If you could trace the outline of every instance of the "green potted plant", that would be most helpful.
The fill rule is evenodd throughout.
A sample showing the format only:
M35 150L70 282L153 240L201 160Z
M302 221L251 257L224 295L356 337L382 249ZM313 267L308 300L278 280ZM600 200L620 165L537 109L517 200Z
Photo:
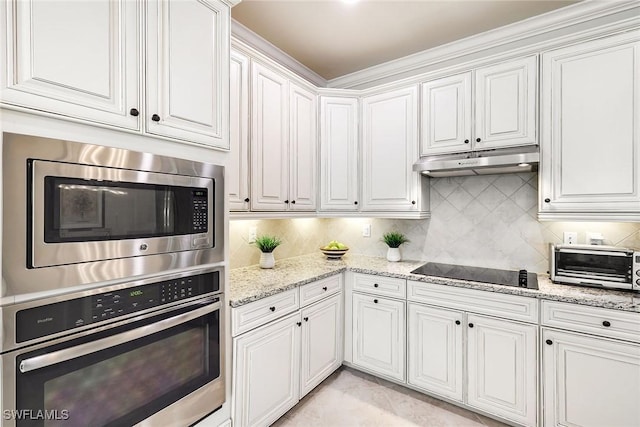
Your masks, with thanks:
M382 241L388 245L387 260L392 262L396 262L401 260L400 245L410 241L403 233L393 231L382 234Z
M261 251L260 262L259 264L261 268L273 268L275 264L275 260L274 258L273 251L282 243L281 239L276 236L266 235L261 236L257 237L254 243Z

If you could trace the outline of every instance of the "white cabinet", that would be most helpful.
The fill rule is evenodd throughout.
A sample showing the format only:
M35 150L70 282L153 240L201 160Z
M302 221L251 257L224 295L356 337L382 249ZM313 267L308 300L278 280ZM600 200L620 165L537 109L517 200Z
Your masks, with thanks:
M639 221L640 216L640 39L637 31L562 48L542 55L542 134L540 174L540 219L564 220L583 219L622 220Z
M638 392L640 388L640 345L597 337L548 329L543 329L543 385L544 407L543 415L545 426L636 426L640 425L640 405L638 405Z
M227 168L226 183L229 196L229 206L232 211L245 211L249 209L250 195L249 167L250 163L249 150L249 58L241 53L232 50L230 60L230 154L229 167Z
M538 140L537 135L537 57L532 56L481 68L468 72L427 82L422 84L422 132L421 155L428 155L536 144Z
M101 0L74 3L72 7L63 7L57 2L34 0L23 1L11 0L0 5L0 20L3 24L1 41L7 54L2 57L0 97L3 104L30 108L59 114L63 116L138 130L142 128L139 117L129 114L132 109L142 110L139 96L141 77L140 70L142 66L141 35L138 24L139 6L138 2L123 0L119 1Z
M234 379L234 425L243 426L262 426L271 424L297 403L299 399L300 342L301 332L299 311L234 339L234 361L233 365Z
M362 149L363 155L362 186L363 190L362 211L418 211L423 200L420 196L421 175L411 169L418 157L418 88L413 86L366 97L362 101L363 127L363 138ZM423 201L428 205L428 199Z
M359 188L358 131L358 98L321 96L320 119L321 126L320 133L321 158L320 167L320 192L321 196L320 209L324 211L358 211Z
M228 127L229 69L229 7L223 3L215 0L186 1L182 0L164 0L145 3L147 20L146 31L147 52L146 63L146 98L145 129L151 134L210 145L229 149Z
M352 363L357 366L361 367L378 374L401 381L405 381L405 302L377 296L352 293L353 356Z
M22 107L74 119L115 126L173 139L228 149L228 108L229 6L219 0L166 0L155 2L115 1L97 0L65 8L55 3L39 0L13 1L2 4L0 19L10 25L2 34L3 49L2 68L6 77L1 83L0 96L4 105ZM146 46L142 47L143 33Z
M470 314L467 318L467 404L474 407L517 422L523 425L535 426L537 417L537 326Z
M292 83L285 76L266 66L254 61L252 68L252 82L251 121L252 125L251 148L251 211L291 211L316 210L316 127L317 119L315 94Z

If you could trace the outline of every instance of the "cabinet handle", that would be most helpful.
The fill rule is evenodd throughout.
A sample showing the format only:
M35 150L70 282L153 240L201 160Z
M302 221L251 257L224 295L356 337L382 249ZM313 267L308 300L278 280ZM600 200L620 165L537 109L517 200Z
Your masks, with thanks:
M415 199L414 201L411 201L412 206L413 205L417 204L416 203Z
M358 205L358 201L354 201L354 205Z
M152 121L159 122L160 120L160 116L156 114L153 114L151 118Z
M464 142L466 144L468 144L470 142L469 139L465 139Z
M608 321L603 321L602 324L604 327L610 327L611 325L612 324Z
M547 345L552 345L553 343L553 341L549 339L548 339L545 341Z
M461 323L461 321L457 320L455 322L456 325L460 325Z
M274 312L276 308L273 306L268 308L273 312Z
M289 204L289 200L285 200L284 202L285 204Z
M549 198L545 198L544 201L546 203L550 203L550 199Z
M481 142L481 138L477 137L479 138L476 138L476 142Z
M374 287L377 288L380 286L376 283L374 283Z
M139 115L139 111L135 108L131 108L130 111L130 115L136 117Z
M308 322L309 318L307 317L305 317L304 320L306 322Z
M374 299L374 301L373 302L377 304L378 303L378 299Z
M248 197L244 199L244 202L248 203L250 200Z
M302 325L302 322L296 322L299 327Z
M324 290L322 291L327 291L328 288L326 286L322 288Z
M469 323L468 327L469 326L471 328L475 327L474 326L474 324L473 323Z
M292 200L291 203L294 204L297 202L294 200Z

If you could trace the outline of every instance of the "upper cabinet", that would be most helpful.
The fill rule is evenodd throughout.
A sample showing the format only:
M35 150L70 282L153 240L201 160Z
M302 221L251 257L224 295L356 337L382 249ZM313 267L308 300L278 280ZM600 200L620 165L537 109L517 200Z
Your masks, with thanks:
M289 104L290 108L290 176L289 199L289 209L295 211L316 211L316 194L317 188L316 184L317 144L317 96L310 91L291 83Z
M227 168L226 183L229 196L229 202L230 210L235 211L248 210L250 205L249 152L249 57L232 50L230 60L230 154L229 167Z
M114 1L100 0L75 4L73 8L60 8L59 4L41 0L13 1L4 2L0 11L0 19L9 26L2 34L3 56L0 96L5 106L29 108L36 112L53 113L64 117L119 127L164 137L228 149L228 103L229 7L219 0L165 0L157 2ZM143 34L147 42L144 50L142 44Z
M542 133L540 175L540 219L575 220L585 219L620 220L640 221L640 38L637 31L551 51L542 55Z
M422 84L422 128L421 155L429 155L537 144L537 56L532 56L477 69L473 71L431 81Z
M363 129L362 148L363 157L362 180L363 196L362 211L418 211L423 200L428 206L428 201L419 196L421 181L421 175L411 169L418 158L418 91L417 85L362 98Z
M320 188L321 200L320 209L324 211L358 211L359 196L358 153L358 98L322 96L320 111L321 179Z

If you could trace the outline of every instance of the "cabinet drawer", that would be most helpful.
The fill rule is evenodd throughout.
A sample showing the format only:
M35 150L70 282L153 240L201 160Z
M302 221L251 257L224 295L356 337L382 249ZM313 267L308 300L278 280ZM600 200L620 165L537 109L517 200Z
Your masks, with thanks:
M406 280L402 279L358 273L353 273L353 290L356 291L371 293L378 295L387 296L398 298L405 298L406 294Z
M439 306L454 308L466 311L534 323L538 323L538 299L498 293L422 282L408 281L407 290L407 300Z
M292 312L299 308L299 298L298 289L292 289L285 292L281 293L232 309L232 334L234 337L245 332L262 325L282 316Z
M627 312L583 305L550 301L542 301L542 313L541 324L545 326L599 335L638 342L640 342L640 313Z
M340 292L342 288L342 275L340 274L316 281L300 287L300 306L303 307L320 300L330 295Z

